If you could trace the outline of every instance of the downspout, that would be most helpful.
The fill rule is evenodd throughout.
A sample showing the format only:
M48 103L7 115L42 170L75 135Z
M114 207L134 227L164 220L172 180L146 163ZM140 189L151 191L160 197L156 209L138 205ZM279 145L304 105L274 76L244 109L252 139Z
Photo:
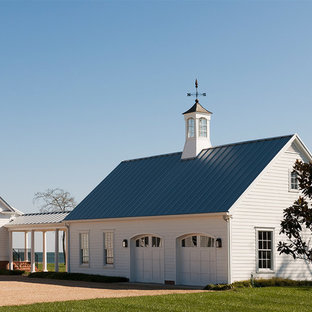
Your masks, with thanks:
M70 271L70 228L68 223L65 223L65 225L67 229L67 273L71 272Z
M227 251L228 255L227 271L228 272L227 277L227 283L230 284L232 283L232 271L231 273L232 267L232 259L231 254L232 246L231 237L232 239L231 230L231 224L232 214L231 216L228 212L224 217L225 222L226 220L227 226Z

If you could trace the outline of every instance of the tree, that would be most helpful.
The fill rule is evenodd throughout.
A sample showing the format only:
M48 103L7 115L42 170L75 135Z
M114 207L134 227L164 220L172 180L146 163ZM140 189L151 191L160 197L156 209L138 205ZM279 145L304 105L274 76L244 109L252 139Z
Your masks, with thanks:
M41 212L58 212L56 211L62 212L69 211L75 208L76 204L74 199L69 192L63 190L63 189L56 188L54 189L48 189L43 192L39 192L35 193L33 201L39 205ZM62 237L62 241L64 257L64 261L66 262L65 247L65 234L63 231Z
M308 163L304 163L301 161L297 160L293 168L297 176L299 188L302 194L294 203L293 205L288 208L284 209L283 219L281 223L281 227L280 234L285 234L287 238L287 242L280 241L278 245L278 250L280 254L284 253L290 255L295 259L303 259L312 262L312 248L311 244L312 224L312 208L311 204L312 196L312 162Z

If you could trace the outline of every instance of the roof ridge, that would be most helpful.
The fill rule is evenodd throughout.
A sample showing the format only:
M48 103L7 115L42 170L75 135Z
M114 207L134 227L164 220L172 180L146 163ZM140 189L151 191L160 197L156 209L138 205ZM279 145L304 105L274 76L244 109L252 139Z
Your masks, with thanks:
M52 212L44 212L30 213L26 213L20 216L26 216L41 215L57 214L68 213L69 213L72 211L56 211Z
M205 151L211 149L224 147L228 146L232 146L242 144L254 143L257 142L266 141L288 137L291 137L295 134L289 134L291 135L286 135L274 137L270 137L261 139L257 139L249 140L238 142L225 144L214 146L213 146L209 148L202 149L202 151ZM169 153L156 155L144 157L137 158L125 160L121 161L121 163L128 162L137 161L147 159L157 158L161 157L170 156L181 154L183 153L181 152L172 152L174 153ZM200 154L199 152L198 156L197 156L192 159L196 159Z
M261 139L248 140L239 142L225 144L214 146L213 146L209 148L202 149L202 151L211 149L224 147L237 145L244 144L254 143L259 142L268 141L285 138L287 137L291 138L294 134L289 134L291 135L286 135L274 137L265 138Z
M156 158L162 157L175 155L182 154L182 152L172 152L174 153L169 153L156 155L144 157L137 158L133 159L123 160L122 163L125 162L129 162L141 160L147 159Z

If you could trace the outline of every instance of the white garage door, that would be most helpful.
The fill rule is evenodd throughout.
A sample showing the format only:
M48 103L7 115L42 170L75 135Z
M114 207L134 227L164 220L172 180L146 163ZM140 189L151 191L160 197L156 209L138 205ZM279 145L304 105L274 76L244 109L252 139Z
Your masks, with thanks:
M216 282L216 251L214 238L204 235L191 235L180 238L177 242L178 246L177 251L177 283L183 285L205 285Z
M138 237L134 240L133 245L134 252L132 258L133 263L132 268L134 271L132 275L132 279L137 282L154 283L164 283L164 261L163 242L161 238L156 236L148 235Z

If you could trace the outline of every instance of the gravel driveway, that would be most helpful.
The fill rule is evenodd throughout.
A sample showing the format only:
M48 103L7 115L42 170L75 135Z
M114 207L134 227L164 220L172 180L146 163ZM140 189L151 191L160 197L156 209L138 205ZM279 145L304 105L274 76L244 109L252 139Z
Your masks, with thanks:
M182 293L203 292L203 290L192 288L186 288L174 286L169 286L149 284L133 283L118 283L112 284L72 281L41 279L30 278L19 276L2 276L0 278L0 306L30 304L32 303L88 299L99 298L124 297L135 296L174 294Z

